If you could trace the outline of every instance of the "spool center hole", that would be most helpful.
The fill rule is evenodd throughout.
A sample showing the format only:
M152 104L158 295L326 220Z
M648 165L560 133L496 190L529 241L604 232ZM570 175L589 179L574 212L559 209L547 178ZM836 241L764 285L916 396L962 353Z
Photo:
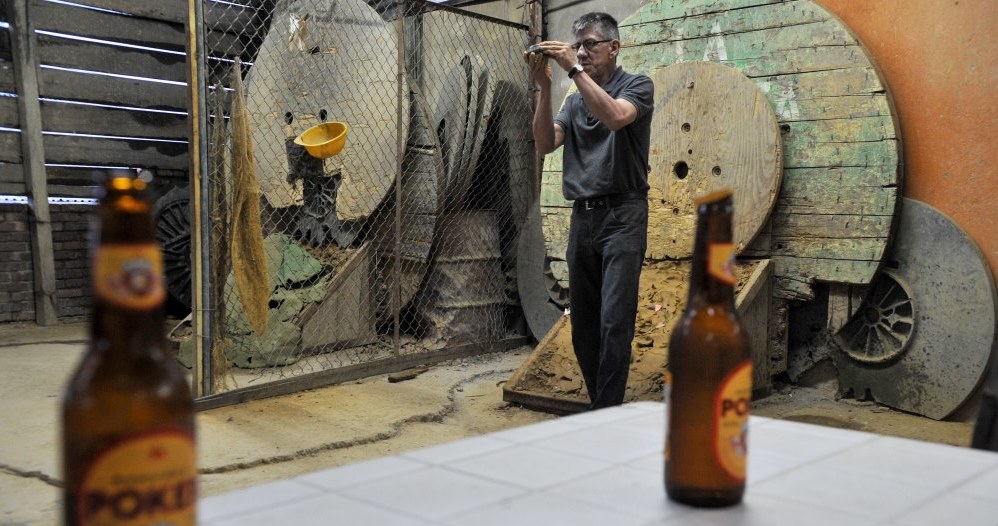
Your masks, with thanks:
M868 323L872 324L876 324L880 319L880 315L879 311L875 308L871 307L867 307L865 310L864 315Z
M687 177L689 170L687 163L683 161L680 161L675 164L673 168L673 172L678 179L683 179Z

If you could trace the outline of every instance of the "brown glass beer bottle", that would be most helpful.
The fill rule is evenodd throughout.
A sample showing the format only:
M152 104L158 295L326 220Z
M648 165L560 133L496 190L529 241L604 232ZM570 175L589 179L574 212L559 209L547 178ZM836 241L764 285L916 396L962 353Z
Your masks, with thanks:
M734 246L732 242L732 194L730 190L720 190L697 199L697 224L687 305L671 334L666 389L667 430L665 449L665 485L669 499L695 506L716 507L734 505L741 501L744 491L746 474L748 409L751 396L752 365L747 335L737 315L734 302Z
M155 240L150 201L145 197L146 182L126 176L113 176L104 183L92 249L92 305L89 346L65 388L61 399L63 498L63 522L67 525L193 525L196 521L196 465L193 402L190 389L183 372L169 352L165 336L164 309L165 290L160 252Z

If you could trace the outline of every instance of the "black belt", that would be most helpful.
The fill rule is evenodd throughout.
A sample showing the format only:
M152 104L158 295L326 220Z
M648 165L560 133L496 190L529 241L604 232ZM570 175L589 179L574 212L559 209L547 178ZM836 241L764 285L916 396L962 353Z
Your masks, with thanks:
M584 199L579 199L574 201L576 207L582 210L606 209L622 201L630 199L646 199L646 194L638 192L626 192L624 193L612 194Z

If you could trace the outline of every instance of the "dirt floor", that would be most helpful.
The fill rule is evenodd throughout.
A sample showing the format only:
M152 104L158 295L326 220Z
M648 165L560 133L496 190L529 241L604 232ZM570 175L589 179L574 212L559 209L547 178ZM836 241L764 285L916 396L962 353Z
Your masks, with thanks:
M668 362L668 340L687 300L690 265L688 261L645 262L640 275L638 308L625 401L658 400L663 387L663 372ZM571 332L571 319L564 319L564 326L540 342L538 351L526 369L513 382L518 390L546 394L576 401L589 401L583 386L583 379L572 349ZM750 262L737 265L735 269L736 276L735 293L740 292L756 269L756 264Z
M339 385L199 412L200 495L212 495L256 484L549 419L556 416L503 402L502 385L533 351L528 347L441 363L400 382L390 382L385 374ZM51 524L58 523L59 488L57 399L62 384L83 351L85 328L82 324L52 328L0 325L0 473L0 525ZM886 408L870 402L836 400L834 380L819 368L801 380L804 385L777 384L773 394L752 404L754 414L965 446L969 444L974 410L963 410L954 421L939 422Z

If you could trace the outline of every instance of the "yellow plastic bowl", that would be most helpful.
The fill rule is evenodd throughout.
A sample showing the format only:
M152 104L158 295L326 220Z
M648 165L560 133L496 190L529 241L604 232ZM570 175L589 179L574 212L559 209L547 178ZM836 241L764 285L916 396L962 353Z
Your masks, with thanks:
M341 151L344 146L348 129L348 125L344 122L332 121L310 127L295 138L293 142L304 147L309 154L316 158L326 158L335 155Z

